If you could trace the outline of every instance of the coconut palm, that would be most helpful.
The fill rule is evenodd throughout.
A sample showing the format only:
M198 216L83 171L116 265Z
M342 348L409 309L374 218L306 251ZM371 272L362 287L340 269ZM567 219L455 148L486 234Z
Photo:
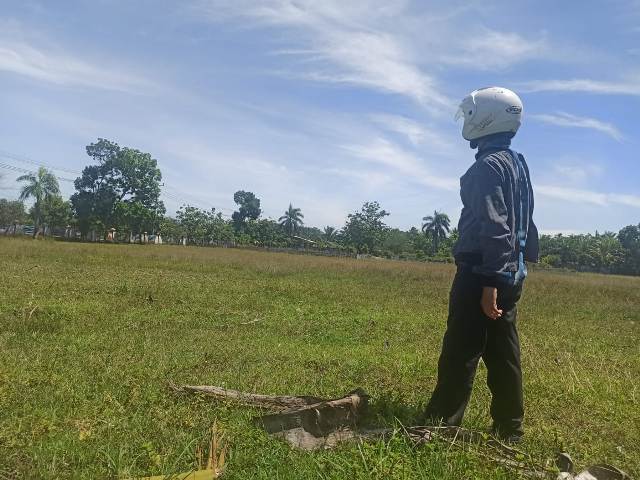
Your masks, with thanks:
M434 211L434 215L423 217L422 231L426 234L430 234L432 236L434 244L434 253L438 252L439 245L440 241L445 239L450 230L450 218L444 213Z
M337 231L334 227L328 226L327 225L324 229L324 236L326 241L333 241L337 235Z
M21 201L31 198L35 200L33 208L34 224L35 222L33 237L37 237L42 218L44 202L53 196L59 194L59 185L55 176L44 167L39 167L37 173L31 173L23 175L17 178L17 182L25 182L19 197Z
M297 228L303 225L303 220L304 216L301 212L301 208L294 208L290 202L290 204L287 211L285 211L284 215L279 218L279 224L284 227L291 237Z

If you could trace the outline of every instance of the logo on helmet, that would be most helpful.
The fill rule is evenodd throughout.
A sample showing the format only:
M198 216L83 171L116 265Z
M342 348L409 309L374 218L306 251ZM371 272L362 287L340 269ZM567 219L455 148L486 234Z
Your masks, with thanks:
M514 114L520 114L522 111L522 107L515 105L513 105L506 108L506 112Z

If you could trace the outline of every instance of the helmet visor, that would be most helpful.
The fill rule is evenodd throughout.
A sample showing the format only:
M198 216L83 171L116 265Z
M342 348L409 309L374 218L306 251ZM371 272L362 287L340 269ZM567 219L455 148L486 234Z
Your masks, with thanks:
M474 116L476 109L475 97L471 94L464 98L460 104L457 112L454 118L456 122L461 118L465 119L465 121L470 120Z
M458 108L457 112L456 112L454 117L454 121L457 122L462 118L464 118L464 110L462 105L461 104Z

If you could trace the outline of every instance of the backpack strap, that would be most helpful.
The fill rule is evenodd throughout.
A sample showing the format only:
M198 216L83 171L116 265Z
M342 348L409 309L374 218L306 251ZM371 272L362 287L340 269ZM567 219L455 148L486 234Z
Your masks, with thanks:
M514 162L518 176L518 217L516 237L518 244L518 270L514 273L513 284L521 283L527 277L527 268L524 259L524 253L526 245L528 230L528 220L530 205L530 187L528 177L519 153L513 150L509 150Z

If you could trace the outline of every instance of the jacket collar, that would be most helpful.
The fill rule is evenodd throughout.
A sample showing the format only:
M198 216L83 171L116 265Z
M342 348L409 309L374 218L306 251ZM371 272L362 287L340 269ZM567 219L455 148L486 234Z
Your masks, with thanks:
M477 160L485 156L490 150L495 150L493 151L508 149L511 144L511 140L515 134L511 133L498 133L479 138L470 142L470 148L478 148L478 151L475 156Z

